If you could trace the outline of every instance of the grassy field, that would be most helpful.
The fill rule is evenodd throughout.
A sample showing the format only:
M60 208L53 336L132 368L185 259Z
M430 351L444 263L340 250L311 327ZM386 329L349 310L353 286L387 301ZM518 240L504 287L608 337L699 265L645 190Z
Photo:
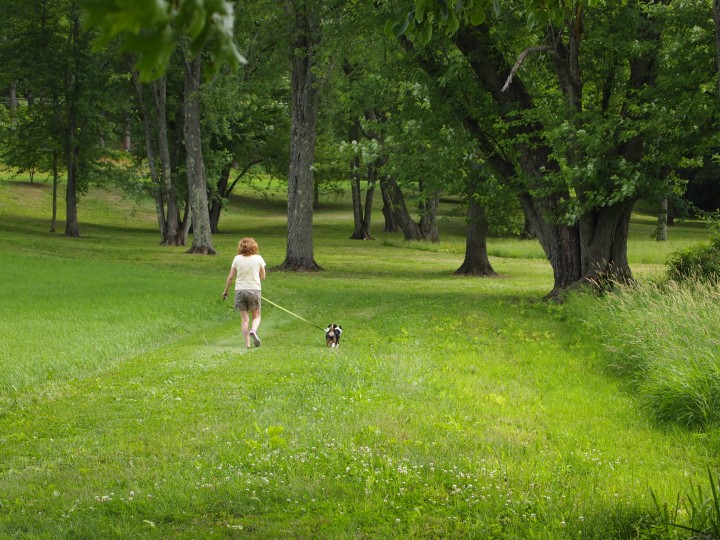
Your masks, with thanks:
M692 486L707 481L707 467L718 467L717 432L701 433L657 424L624 381L605 369L608 353L571 309L539 302L552 287L552 273L536 242L491 238L488 249L499 278L471 279L451 276L464 257L463 220L445 216L439 246L404 244L398 235L376 233L379 241L351 242L351 216L347 196L324 202L315 219L315 255L324 272L308 274L269 273L263 296L321 325L336 321L345 329L340 350L327 350L320 331L267 304L263 309L262 348L243 351L238 317L220 297L238 238L254 235L269 266L281 264L285 251L285 207L280 185L262 195L246 187L220 221L224 234L214 236L218 257L185 256L182 248L160 248L151 202L131 203L115 193L94 189L80 204L81 240L49 234L50 194L48 185L0 181L0 318L0 538L666 538L673 533L658 525L650 491L671 504ZM658 275L669 252L708 234L691 223L672 229L670 243L651 240L652 220L639 215L632 225L629 258L638 277Z

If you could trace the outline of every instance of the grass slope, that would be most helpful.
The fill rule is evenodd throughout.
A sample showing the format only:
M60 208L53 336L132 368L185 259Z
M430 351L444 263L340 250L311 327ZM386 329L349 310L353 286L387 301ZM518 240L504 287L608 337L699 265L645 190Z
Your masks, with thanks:
M693 480L704 480L711 458L706 440L683 430L656 427L620 381L600 370L600 347L563 308L537 302L551 287L551 271L533 243L494 239L489 244L498 279L463 279L450 275L462 263L462 222L449 218L442 222L443 244L431 247L401 244L395 235L378 234L380 242L349 241L351 218L346 199L328 202L315 216L315 258L326 271L315 274L269 273L263 295L320 325L337 321L345 330L340 350L326 350L321 332L270 306L264 306L261 349L242 351L238 317L219 299L238 237L255 235L270 266L283 261L285 242L283 193L273 189L264 198L247 189L220 222L227 234L214 237L219 257L196 257L158 246L151 203L133 205L114 194L95 189L80 205L82 239L71 240L47 233L48 187L0 181L0 264L5 272L0 294L2 358L0 371L0 536L14 538L656 538L650 489L670 501ZM665 256L644 231L632 238L630 257L639 274L656 273ZM686 227L681 242L703 232Z

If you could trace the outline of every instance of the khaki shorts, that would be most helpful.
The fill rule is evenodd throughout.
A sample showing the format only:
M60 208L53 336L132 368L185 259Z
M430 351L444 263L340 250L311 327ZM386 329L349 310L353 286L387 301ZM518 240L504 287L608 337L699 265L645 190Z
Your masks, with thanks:
M253 311L261 309L261 291L257 290L250 290L244 289L235 291L235 309L241 311Z

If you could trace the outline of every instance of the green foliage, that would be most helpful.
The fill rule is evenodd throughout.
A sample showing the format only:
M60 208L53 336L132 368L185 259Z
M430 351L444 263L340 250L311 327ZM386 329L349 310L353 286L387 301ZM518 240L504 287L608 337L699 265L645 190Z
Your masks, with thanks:
M61 143L61 135L56 125L52 122L53 112L52 108L42 103L34 107L21 107L12 115L7 111L4 121L0 121L0 161L6 166L12 169L18 174L27 173L32 182L35 172L48 172L52 170L52 163L53 151L58 152L62 157L63 151Z
M710 241L697 243L693 245L677 251L672 254L667 264L667 275L669 279L680 282L695 280L715 281L720 275L720 235L715 235Z
M204 63L207 78L214 75L225 62L233 68L246 61L235 44L233 32L235 16L233 3L226 0L182 0L178 2L165 0L111 0L81 0L89 15L88 23L100 29L100 35L96 41L96 47L103 47L119 36L123 42L123 50L138 55L136 66L143 81L149 81L164 74L174 49L183 38L189 37L190 53L195 56L206 50L210 55L210 59Z

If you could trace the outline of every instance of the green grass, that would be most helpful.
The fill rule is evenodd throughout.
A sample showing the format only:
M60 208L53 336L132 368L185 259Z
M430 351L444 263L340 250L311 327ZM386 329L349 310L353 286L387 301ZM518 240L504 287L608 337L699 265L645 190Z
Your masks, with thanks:
M491 260L500 278L468 279L451 276L463 259L462 220L452 217L441 221L443 241L439 246L405 245L396 236L377 232L378 242L353 242L347 197L325 202L315 218L315 258L326 271L314 274L269 273L263 295L319 325L337 321L345 330L340 350L327 350L320 331L268 305L264 306L260 350L242 351L238 317L219 299L238 237L254 235L269 266L283 262L285 245L282 193L262 197L246 187L220 222L225 234L214 237L219 257L188 257L181 248L158 248L152 205L146 200L136 206L112 193L94 189L80 204L81 240L48 234L49 187L0 181L0 259L5 280L0 292L2 359L0 371L0 537L19 538L662 538L650 489L662 500L671 500L692 481L705 481L708 465L717 466L712 436L656 424L624 381L603 370L607 359L599 341L563 308L538 301L552 286L551 268L531 243L491 239ZM662 258L638 259L630 252L633 267L648 275L662 272ZM657 244L642 232L630 241L651 253Z

